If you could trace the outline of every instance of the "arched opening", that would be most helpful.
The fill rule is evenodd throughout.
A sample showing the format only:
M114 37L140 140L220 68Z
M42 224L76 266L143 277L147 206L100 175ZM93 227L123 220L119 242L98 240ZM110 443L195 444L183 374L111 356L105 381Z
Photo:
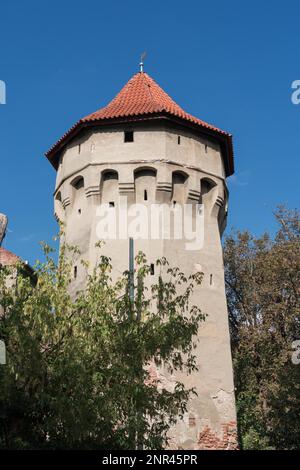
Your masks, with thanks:
M189 176L185 173L180 171L176 171L172 173L172 198L173 206L174 206L178 203L182 204L186 202L186 185L188 177Z
M118 175L117 171L113 170L106 170L102 173L102 177L103 181L114 180L118 180Z
M203 178L201 181L201 194L204 195L208 193L212 188L216 186L216 183L214 181L207 178Z
M101 203L105 204L109 204L109 207L114 207L118 200L119 195L118 182L118 175L117 171L113 170L105 170L102 174L101 178L100 189L101 199Z
M77 190L78 190L84 187L84 179L83 177L79 175L80 176L78 176L72 180L71 185Z
M62 200L61 192L59 190L55 196L54 209L55 215L58 220L62 222L64 219L64 211L63 207Z
M85 202L84 180L84 178L80 175L79 175L71 181L72 191L72 203L74 208L76 208L77 213L80 214L83 206Z
M141 168L134 171L135 190L136 198L136 202L141 202L154 203L156 195L156 170L151 168Z
M61 192L60 191L56 194L55 199L55 200L60 202L61 204L62 202Z
M216 182L209 178L202 178L200 182L200 203L203 204L211 199L213 192L212 190L217 186Z

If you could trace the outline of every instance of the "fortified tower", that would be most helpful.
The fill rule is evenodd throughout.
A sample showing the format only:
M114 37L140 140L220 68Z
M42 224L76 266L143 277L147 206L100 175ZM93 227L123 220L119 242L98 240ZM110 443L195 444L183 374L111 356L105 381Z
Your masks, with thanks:
M170 98L149 75L141 71L133 76L119 93L107 106L81 119L47 152L46 156L57 172L54 200L56 217L64 222L67 242L79 246L83 257L93 265L97 260L99 250L95 248L99 218L96 211L99 204L107 203L112 211L117 211L125 197L129 207L138 202L148 207L155 203L178 207L203 203L204 239L197 249L187 248L187 239L155 238L135 240L135 251L141 250L146 254L148 262L153 263L153 280L156 275L154 264L157 258L165 256L172 265L178 266L186 275L202 270L204 276L196 300L203 313L208 313L206 321L200 325L199 344L196 351L198 371L187 377L177 376L189 386L195 386L198 396L190 400L188 413L172 432L172 448L197 449L208 448L231 449L236 448L236 420L233 378L224 277L221 236L226 225L228 194L225 178L233 173L233 155L231 135L187 113ZM103 252L111 257L115 278L128 269L128 239L117 238L106 241ZM85 286L85 269L79 264L74 266L73 290ZM174 378L166 375L162 378L167 387L174 385Z

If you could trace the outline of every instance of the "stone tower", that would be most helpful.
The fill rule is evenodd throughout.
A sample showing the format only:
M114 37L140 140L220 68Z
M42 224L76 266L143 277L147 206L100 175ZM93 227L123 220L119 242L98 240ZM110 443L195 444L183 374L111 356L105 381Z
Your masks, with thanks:
M136 203L144 204L148 209L151 204L163 204L174 207L203 205L204 227L202 245L197 249L187 249L186 239L157 238L136 239L135 251L142 250L150 263L163 256L187 274L202 270L204 276L196 301L203 312L209 315L200 328L199 343L196 352L199 371L187 377L178 377L188 385L196 387L198 396L190 400L188 413L172 432L172 447L186 449L214 448L231 449L236 447L236 420L233 378L224 277L221 237L226 225L228 194L225 179L233 173L233 152L231 135L187 113L170 98L149 75L141 71L133 76L115 98L105 107L81 119L47 152L46 156L57 172L54 200L56 217L64 222L67 242L80 246L83 257L93 265L97 260L98 252L95 248L95 243L98 239L97 225L99 221L98 205L106 203L113 212L119 209L120 203L125 197L129 207ZM128 239L120 238L107 240L102 252L111 256L115 278L128 268ZM79 264L74 269L73 290L85 285L85 269ZM166 374L162 378L167 387L174 385L174 378ZM162 371L152 372L164 375Z

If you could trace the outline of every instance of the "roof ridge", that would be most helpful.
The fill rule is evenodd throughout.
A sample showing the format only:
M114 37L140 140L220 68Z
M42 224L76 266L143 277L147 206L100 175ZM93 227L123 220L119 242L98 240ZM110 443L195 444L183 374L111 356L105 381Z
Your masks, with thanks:
M171 104L178 108L181 112L185 113L184 109L177 103L176 102L171 96L156 83L154 79L147 74L146 74L147 76L150 80L150 82L154 82L153 83L157 88L159 92L160 93L161 93L169 100ZM167 107L168 106L163 106L163 108L165 111L169 111Z
M146 87L148 88L148 91L150 96L153 101L153 103L163 110L163 108L155 98L151 90L151 78L149 75L144 72L138 72L141 73L143 78L144 78ZM152 80L155 83L153 79ZM150 83L147 82L149 81Z

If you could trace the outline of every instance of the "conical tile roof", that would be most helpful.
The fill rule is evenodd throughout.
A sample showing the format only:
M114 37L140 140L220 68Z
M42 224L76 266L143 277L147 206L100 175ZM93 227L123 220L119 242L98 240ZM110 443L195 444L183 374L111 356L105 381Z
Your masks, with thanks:
M233 173L233 163L232 138L230 134L187 113L146 73L140 72L133 76L111 102L106 106L96 111L81 119L65 134L56 143L46 154L47 157L56 168L57 162L56 154L65 144L72 137L83 127L97 124L101 125L109 122L127 119L132 121L136 118L144 118L164 116L175 119L182 123L204 130L215 137L220 138L223 149L227 176Z

